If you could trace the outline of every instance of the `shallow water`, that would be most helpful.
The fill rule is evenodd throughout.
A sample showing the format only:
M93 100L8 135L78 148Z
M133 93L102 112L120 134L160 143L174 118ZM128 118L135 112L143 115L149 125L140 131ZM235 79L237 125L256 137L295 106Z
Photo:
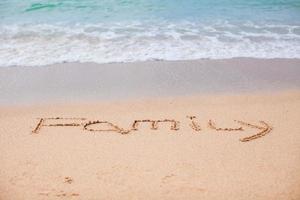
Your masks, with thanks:
M300 0L218 0L214 1L206 0L101 0L1 0L0 5L0 66L23 65L42 65L66 62L95 62L99 63L143 61L148 60L187 60L205 58L216 59L238 57L274 58L300 58Z

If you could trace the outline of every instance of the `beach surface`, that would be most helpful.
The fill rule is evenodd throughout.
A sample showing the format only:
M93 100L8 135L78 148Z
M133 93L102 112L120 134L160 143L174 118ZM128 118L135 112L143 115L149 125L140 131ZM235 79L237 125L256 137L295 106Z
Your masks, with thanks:
M102 64L88 63L67 63L36 67L0 67L0 104L32 104L61 102L76 102L136 99L151 97L186 96L190 96L212 94L227 94L260 92L267 93L285 90L298 90L300 87L300 59L265 59L243 58L234 58L236 59L211 60L207 59L190 61L166 61L123 63Z
M300 119L299 60L287 59L264 60L256 59L234 59L230 60L207 60L183 62L159 62L103 65L89 64L66 64L44 67L13 67L0 69L1 102L0 109L0 200L8 200L81 199L85 200L114 199L204 199L212 200L233 199L247 199L263 200L272 199L295 200L300 198Z

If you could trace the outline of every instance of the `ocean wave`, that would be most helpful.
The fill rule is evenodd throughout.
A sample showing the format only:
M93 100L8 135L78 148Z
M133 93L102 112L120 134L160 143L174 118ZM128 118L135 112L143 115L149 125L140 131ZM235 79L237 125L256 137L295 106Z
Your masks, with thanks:
M300 26L296 25L274 24L259 24L250 22L246 22L241 24L235 24L224 21L213 23L193 23L188 21L172 23L166 21L141 23L142 22L82 24L24 24L0 25L0 66L11 66L15 65L30 66L36 66L67 62L94 62L98 63L129 62L155 60L186 60L207 58L216 59L239 57L270 58L300 58Z

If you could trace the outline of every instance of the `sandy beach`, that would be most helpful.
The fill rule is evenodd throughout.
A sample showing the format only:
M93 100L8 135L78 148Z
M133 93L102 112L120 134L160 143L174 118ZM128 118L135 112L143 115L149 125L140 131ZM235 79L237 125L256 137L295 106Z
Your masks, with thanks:
M0 116L0 200L8 200L81 199L86 200L112 199L204 199L212 200L243 199L266 200L270 199L295 200L300 198L300 119L299 60L286 60L233 59L227 60L176 62L161 62L101 65L91 64L69 64L35 68L23 67L0 68L1 97Z
M150 0L0 0L0 200L253 200L300 200L300 0L289 0L214 1L208 0Z

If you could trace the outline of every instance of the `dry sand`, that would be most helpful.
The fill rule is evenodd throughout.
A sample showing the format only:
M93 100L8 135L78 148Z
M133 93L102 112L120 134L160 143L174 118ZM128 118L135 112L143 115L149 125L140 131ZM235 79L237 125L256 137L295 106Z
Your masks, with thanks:
M146 98L137 100L92 102L51 104L4 106L0 107L0 200L79 199L85 200L118 199L194 199L221 200L225 199L252 200L295 200L300 199L300 90L278 91L267 94L259 93L229 95L225 94L179 97L157 98ZM134 120L164 120L166 119L178 121L176 126L170 127L168 123L154 123L152 129L149 123L133 124ZM84 119L46 119L36 128L41 118L51 118L86 118ZM242 139L258 134L262 136L248 141ZM250 124L239 123L233 120L239 120Z

